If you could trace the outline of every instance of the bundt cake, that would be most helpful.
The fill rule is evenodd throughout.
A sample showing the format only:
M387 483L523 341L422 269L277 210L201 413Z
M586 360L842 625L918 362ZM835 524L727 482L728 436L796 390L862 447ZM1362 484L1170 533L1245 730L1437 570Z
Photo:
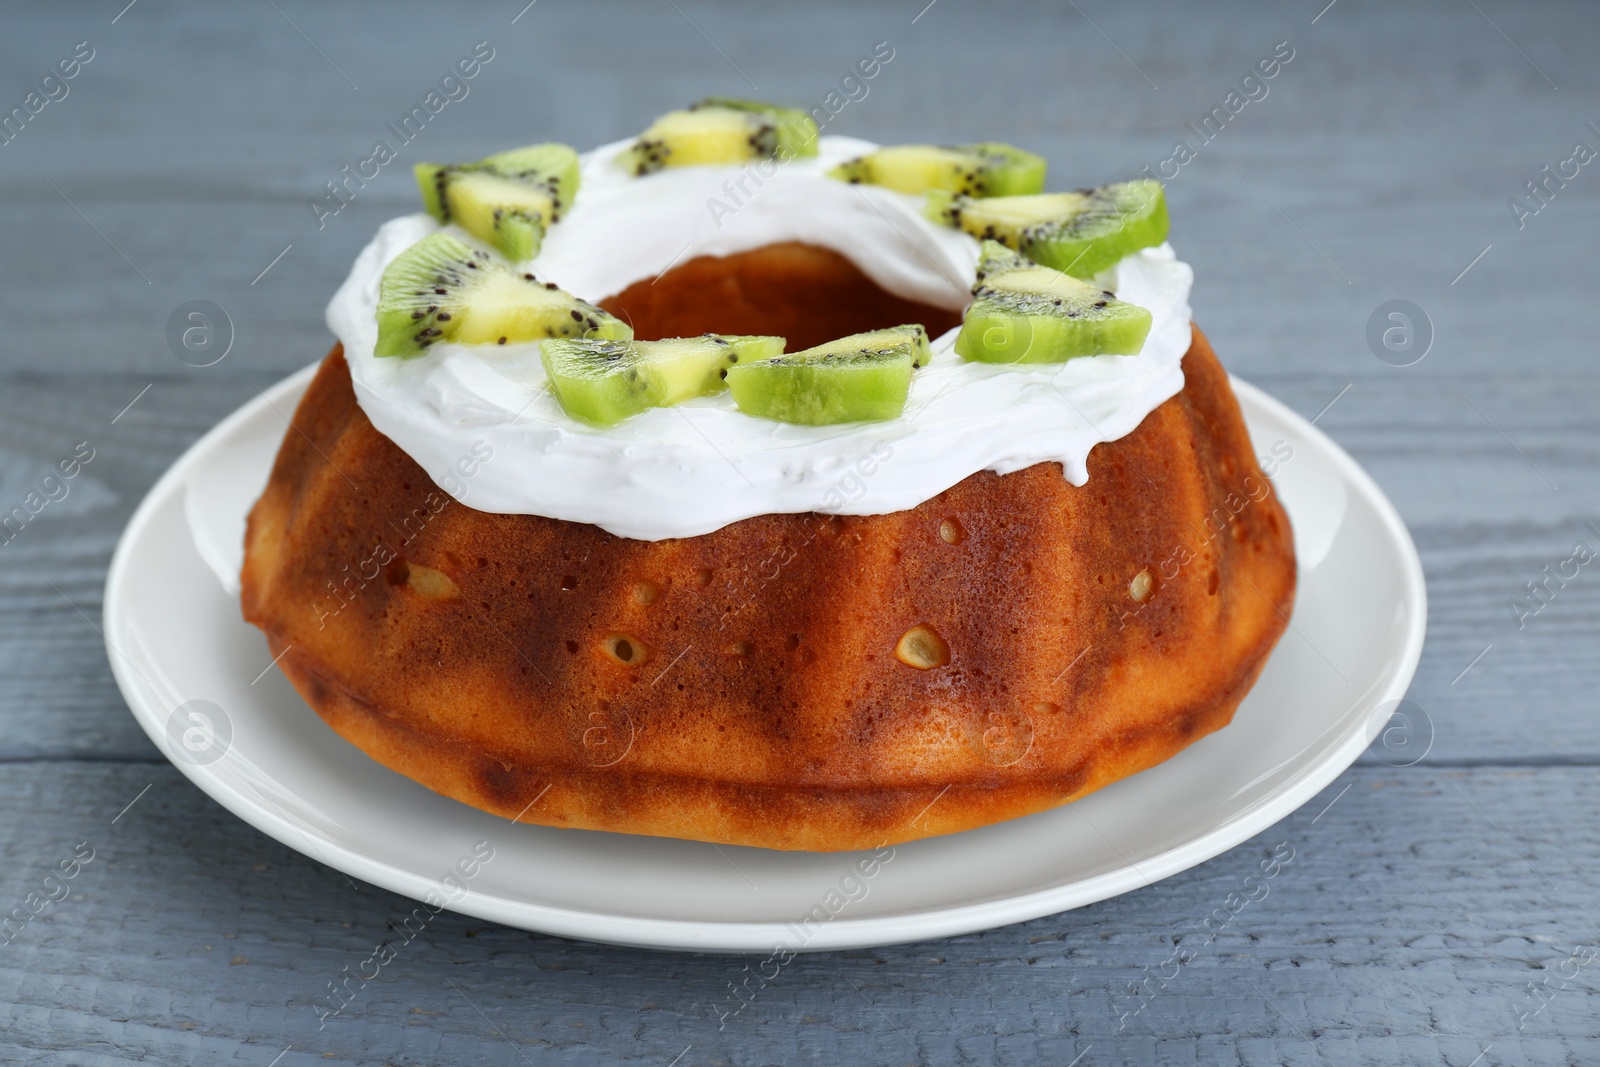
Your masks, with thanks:
M343 343L326 357L295 413L247 531L242 604L304 700L343 738L374 759L448 797L521 822L807 851L856 849L951 833L1055 807L1166 759L1227 724L1287 625L1296 583L1290 523L1261 471L1225 372L1183 312L1178 326L1130 304L1115 265L1166 239L1126 234L1149 219L1009 232L986 223L1007 248L984 253L951 209L970 219L988 200L1040 200L1027 154L995 145L926 149L910 166L856 143L826 178L876 209L928 193L928 226L967 258L959 292L900 276L824 235L820 241L774 240L762 228L619 285L615 276L555 287L564 258L556 237L585 207L562 163L418 169L433 220L366 265L360 316L330 316ZM1042 436L1053 450L977 456L988 422L947 442L928 428L932 383L1016 391L993 416L1022 435L1054 404L1065 424L1080 406L1103 412L1079 453ZM672 462L603 486L588 522L570 514L584 496L531 463L559 449L650 464L652 426L689 424L725 462L716 494L693 472L687 446L663 436ZM1120 375L1147 358L1159 332L1182 338L1171 359L1172 386L1153 363L1138 388L1165 390L1118 426L1100 427L1106 409L1091 408L1111 380L1050 378L1075 365ZM656 124L665 132L599 152L625 180L647 185L718 109L764 115L711 103ZM467 252L453 251L403 317L384 318L405 248L448 232ZM749 135L713 178L742 159L795 168L793 119L778 135ZM501 412L474 386L480 364L529 387L523 410ZM991 358L1017 336L970 330L978 307L1017 318L1027 344L1017 359ZM559 318L533 308L534 297L501 294L453 303L457 288L518 283L563 301ZM865 490L827 495L840 470L796 449L839 449ZM899 471L939 466L948 476L902 507ZM431 417L392 405L393 366L415 379L411 395L431 397ZM469 225L466 194L513 201L525 212L517 227L510 207ZM1060 261L1065 248L1098 264L1081 282ZM688 403L672 395L693 354L696 397ZM1006 280L1045 268L1045 297ZM737 396L720 387L730 371L752 391ZM882 414L902 379L904 414ZM704 432L747 421L754 437Z

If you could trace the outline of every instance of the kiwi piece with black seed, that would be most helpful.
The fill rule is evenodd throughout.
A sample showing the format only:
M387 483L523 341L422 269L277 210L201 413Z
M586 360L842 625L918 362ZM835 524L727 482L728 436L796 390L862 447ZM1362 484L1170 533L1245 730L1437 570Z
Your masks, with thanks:
M632 338L632 327L603 310L450 235L439 230L403 251L384 271L376 314L378 333L375 356L420 356L436 343L501 344L568 337Z
M724 376L730 368L777 356L784 350L784 337L705 334L699 337L646 341L591 339L556 339L541 343L541 358L553 391L565 412L577 419L598 426L610 426L650 408L671 406L695 397L715 394L726 389Z
M1059 363L1082 355L1133 355L1141 351L1153 321L1149 310L1114 298L1114 294L1050 267L1041 266L989 239L984 243L973 290L974 300L967 310L954 348L957 354L971 361L1011 364Z
M498 153L475 162L450 164L420 163L414 169L426 210L442 222L453 222L513 260L527 260L538 254L545 233L573 203L580 181L578 155L571 147L550 142Z
M923 213L931 220L958 227L979 239L993 239L1039 263L1081 278L1090 278L1140 249L1159 245L1167 239L1169 222L1162 183L1142 178L1073 192L979 198L936 189L929 192Z
M937 189L961 196L982 197L1035 194L1043 189L1047 165L1043 158L1006 144L987 142L951 146L899 145L881 148L830 169L827 175L852 183L877 185L913 195Z
M743 362L727 369L727 384L739 409L748 414L784 422L815 425L894 419L903 413L913 372L929 360L929 339L922 325L906 325L844 337L807 350L754 362Z
M660 116L618 157L623 168L636 175L645 175L670 167L729 164L766 159L782 161L817 155L818 126L805 111L752 101L713 97Z

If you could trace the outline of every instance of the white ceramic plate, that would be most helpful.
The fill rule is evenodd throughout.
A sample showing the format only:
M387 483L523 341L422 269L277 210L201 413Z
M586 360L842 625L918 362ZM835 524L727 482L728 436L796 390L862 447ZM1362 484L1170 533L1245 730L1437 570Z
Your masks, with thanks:
M333 734L270 663L264 637L241 620L236 591L244 514L264 483L295 405L314 371L308 367L239 410L200 440L162 477L133 515L111 564L104 601L105 635L116 678L141 726L184 773L219 803L276 840L354 877L487 920L582 939L661 948L762 952L860 947L955 935L1060 912L1138 888L1212 858L1282 819L1323 789L1376 738L1412 678L1424 638L1426 607L1422 569L1407 531L1385 496L1346 454L1301 417L1247 384L1234 382L1259 453L1292 448L1273 480L1295 526L1300 582L1293 623L1231 725L1167 762L1065 807L999 825L896 847L887 860L863 863L866 854L791 853L514 824L437 795L379 765ZM445 878L462 861L472 877Z

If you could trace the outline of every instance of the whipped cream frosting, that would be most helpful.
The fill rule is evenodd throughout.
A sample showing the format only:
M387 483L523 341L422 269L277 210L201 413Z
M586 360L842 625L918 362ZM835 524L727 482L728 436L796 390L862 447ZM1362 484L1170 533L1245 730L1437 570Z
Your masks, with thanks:
M885 514L914 507L982 469L1006 473L1051 460L1075 486L1086 483L1089 450L1128 433L1184 384L1180 361L1189 347L1192 270L1165 245L1130 255L1095 281L1152 312L1153 326L1139 355L1083 357L1052 365L1000 366L964 361L953 352L956 329L934 340L932 361L914 374L904 416L884 422L814 427L781 423L740 414L728 393L644 412L611 429L594 429L566 415L548 388L536 343L485 346L437 345L419 359L375 358L375 313L383 270L400 253L441 226L420 213L388 221L362 253L326 311L329 327L342 343L359 403L373 424L457 499L475 509L592 523L616 535L646 540L702 535L742 519L769 513ZM732 254L776 242L801 241L836 250L892 295L958 311L969 301L979 250L974 238L921 217L922 198L824 177L827 168L877 147L853 138L823 137L817 158L775 163L671 169L641 178L628 175L614 159L630 140L584 154L580 192L527 270L595 303L695 256Z

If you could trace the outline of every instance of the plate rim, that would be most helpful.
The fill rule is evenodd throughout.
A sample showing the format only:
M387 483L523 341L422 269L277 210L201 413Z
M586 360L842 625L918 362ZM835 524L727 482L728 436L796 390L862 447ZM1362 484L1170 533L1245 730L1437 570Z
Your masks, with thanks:
M1220 855L1293 814L1344 772L1371 744L1364 722L1335 749L1287 783L1275 798L1147 859L1086 879L1068 881L999 899L918 909L894 915L853 918L841 915L823 926L798 951L815 952L916 942L987 930L1083 907L1155 883ZM662 950L761 953L785 942L788 926L778 921L726 922L611 914L506 898L474 890L446 907L461 914L518 928L598 943ZM220 440L309 382L322 364L319 360L285 377L226 416L183 452L145 494L120 535L107 570L101 615L107 658L129 711L166 757L157 716L128 672L132 669L112 641L122 611L124 578L133 546L167 500L185 489L187 474ZM1403 566L1402 602L1416 607L1397 653L1389 658L1388 678L1377 706L1404 698L1419 663L1427 628L1427 593L1421 561L1408 529L1384 491L1346 451L1308 420L1260 389L1230 374L1231 385L1243 408L1246 400L1292 427L1332 461L1349 484L1372 508ZM208 766L167 760L210 798L259 831L308 858L410 898L421 899L436 887L434 879L353 850L309 827L302 827L209 771ZM296 843L310 834L317 838L315 855Z

